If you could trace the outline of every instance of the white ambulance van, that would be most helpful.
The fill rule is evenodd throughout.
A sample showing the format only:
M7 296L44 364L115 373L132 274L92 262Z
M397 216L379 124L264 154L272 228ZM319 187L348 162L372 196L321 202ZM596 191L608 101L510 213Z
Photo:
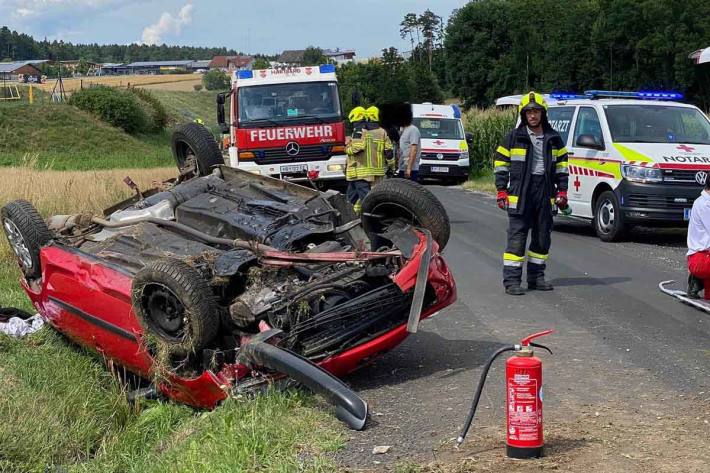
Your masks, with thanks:
M465 133L461 118L461 109L455 105L440 105L429 103L412 104L413 124L420 130L422 151L419 172L419 178L433 178L457 182L463 182L468 179L470 166L468 145L472 140L472 135Z
M699 195L710 172L710 119L697 107L679 102L682 98L682 94L666 92L623 92L591 90L582 95L560 94L549 94L548 121L561 135L569 152L569 203L573 216L590 219L599 238L604 241L618 241L635 225L652 226L681 226L687 223L693 202ZM505 105L514 100L514 95L497 100L500 105Z

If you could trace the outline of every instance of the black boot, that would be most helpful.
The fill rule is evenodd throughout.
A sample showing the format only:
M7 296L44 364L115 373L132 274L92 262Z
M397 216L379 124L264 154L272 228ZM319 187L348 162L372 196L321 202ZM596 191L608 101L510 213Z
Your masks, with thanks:
M506 286L505 290L506 294L511 295L523 295L525 292L519 284L512 284L514 285Z
M546 291L550 291L554 289L551 283L547 282L544 278L544 276L540 276L535 279L528 281L528 289L531 290Z
M703 280L696 277L689 273L687 284L687 293L688 297L698 299L700 298L700 291L704 289L704 285Z

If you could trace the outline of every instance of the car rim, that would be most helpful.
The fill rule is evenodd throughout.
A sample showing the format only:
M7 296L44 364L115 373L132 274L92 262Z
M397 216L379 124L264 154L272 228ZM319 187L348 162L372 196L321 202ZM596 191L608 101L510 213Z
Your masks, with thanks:
M183 341L185 334L185 328L186 322L184 305L180 301L178 297L166 286L159 284L150 284L144 288L144 302L143 306L145 315L150 326L154 330L163 337L175 341Z
M599 227L604 233L610 233L613 229L615 225L615 209L613 203L607 199L600 205L598 213L598 217Z
M31 253L22 235L16 225L10 219L4 219L4 227L8 240L22 267L27 270L32 269L33 265Z

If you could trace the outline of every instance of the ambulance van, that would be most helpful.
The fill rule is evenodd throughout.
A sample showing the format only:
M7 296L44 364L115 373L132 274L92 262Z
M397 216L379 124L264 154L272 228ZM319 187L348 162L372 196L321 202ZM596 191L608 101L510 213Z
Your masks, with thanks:
M412 104L413 124L419 129L421 136L421 158L419 172L419 178L432 178L455 182L463 182L468 179L470 165L468 144L472 139L472 135L465 133L461 118L461 111L457 105L440 105L429 103L422 104Z
M621 92L592 90L581 95L561 94L549 94L548 122L562 135L569 153L569 203L573 216L590 219L599 238L604 241L616 241L622 239L633 226L681 226L687 223L693 202L701 192L710 172L710 119L697 107L679 102L682 98L682 94L666 92ZM499 99L498 105L506 105L506 99L515 100L515 95Z

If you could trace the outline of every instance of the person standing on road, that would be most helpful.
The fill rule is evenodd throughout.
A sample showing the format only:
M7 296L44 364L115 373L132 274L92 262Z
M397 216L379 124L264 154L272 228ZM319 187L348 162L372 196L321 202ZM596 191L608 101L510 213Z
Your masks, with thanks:
M689 273L687 295L693 298L699 298L700 291L704 290L704 299L710 300L710 179L706 179L704 189L694 203L692 207L689 222L687 237L688 250L687 255Z
M409 179L414 181L418 181L418 173L421 156L421 135L419 130L412 122L411 111L405 119L405 125L401 131L399 143L399 177Z
M359 107L354 108L349 115L349 119L353 127L355 137L347 141L346 148L347 159L346 164L346 179L348 183L346 195L348 199L354 207L355 212L359 214L361 204L373 185L384 178L389 166L393 165L392 158L392 144L385 130L379 126L379 111L377 107L372 106L366 109ZM355 134L355 130L360 130L359 136Z
M503 258L503 281L506 293L512 295L524 295L521 285L523 266L525 262L528 233L531 241L527 253L527 281L529 290L551 291L553 287L544 277L551 240L554 205L561 210L567 209L568 169L567 151L559 134L551 128L547 118L547 103L541 94L531 92L523 96L519 105L520 125L509 133L502 144L495 150L494 167L498 207L508 212L509 222L507 245Z

